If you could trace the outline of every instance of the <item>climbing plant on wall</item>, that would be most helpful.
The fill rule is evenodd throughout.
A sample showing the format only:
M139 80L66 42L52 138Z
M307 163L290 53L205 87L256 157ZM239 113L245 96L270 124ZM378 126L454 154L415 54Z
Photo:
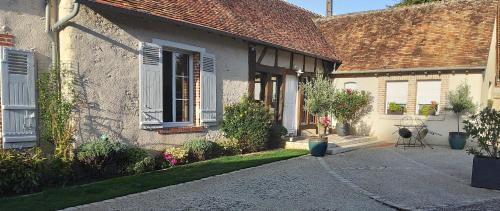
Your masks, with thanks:
M72 160L72 148L74 129L71 119L72 113L74 106L74 101L71 96L73 93L72 88L73 80L66 80L73 77L68 77L69 71L63 71L58 67L53 67L47 72L40 74L37 82L38 92L38 102L40 121L39 123L40 139L54 145L54 156L58 157L64 160ZM63 94L62 90L63 86L65 89L65 94ZM65 78L64 82L62 82L61 78Z

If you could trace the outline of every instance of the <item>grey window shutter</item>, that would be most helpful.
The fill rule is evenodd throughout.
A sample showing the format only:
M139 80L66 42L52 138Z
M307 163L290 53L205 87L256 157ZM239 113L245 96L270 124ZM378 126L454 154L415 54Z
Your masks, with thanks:
M140 124L143 129L159 128L163 123L163 78L162 67L162 49L160 46L150 43L141 43L140 56Z
M201 83L201 123L217 123L217 112L216 108L217 104L216 99L217 99L216 94L217 87L216 74L216 60L214 55L210 54L202 54L202 60Z
M35 70L34 53L30 51L25 51L11 48L3 47L0 52L1 66L0 65L2 87L1 96L2 126L2 144L3 148L18 148L31 147L36 145L37 138L36 121L35 77Z

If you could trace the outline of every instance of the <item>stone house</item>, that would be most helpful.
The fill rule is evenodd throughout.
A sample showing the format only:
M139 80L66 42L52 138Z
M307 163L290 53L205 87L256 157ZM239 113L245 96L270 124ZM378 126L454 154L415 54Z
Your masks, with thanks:
M458 0L447 3L340 16L324 17L280 0L199 0L193 1L143 0L8 0L0 2L0 38L2 65L2 133L3 147L9 148L33 146L37 141L36 120L36 90L34 84L37 75L56 62L74 74L77 83L74 88L78 91L76 116L77 141L88 141L105 134L117 139L146 148L161 149L168 144L178 144L194 136L217 136L225 106L248 96L261 101L273 112L276 122L283 124L293 136L302 130L314 127L316 118L303 110L304 97L299 88L299 82L309 80L319 74L332 77L338 88L355 88L370 91L375 95L375 109L364 122L365 134L389 140L393 122L402 116L385 115L387 97L395 97L406 101L407 114L417 115L418 83L430 80L429 87L438 87L440 108L444 107L447 91L466 78L473 85L475 100L482 104L494 97L494 77L498 78L497 49L495 21L497 16L496 1L484 0ZM449 124L453 117L445 111L436 116L428 117L429 123L442 132L453 129ZM407 86L407 91L394 93L385 88L394 81L400 82L389 86L402 87ZM457 9L460 4L467 5L461 10ZM438 137L436 143L443 143Z
M394 125L399 123L404 116L411 116L423 120L431 130L439 133L443 136L430 136L427 141L433 144L447 145L448 132L457 131L457 118L451 111L445 111L448 93L464 81L470 85L475 104L484 107L499 94L498 61L498 31L496 24L498 17L498 1L482 0L458 0L423 4L408 7L341 15L319 19L315 22L344 64L333 74L336 88L352 88L371 92L374 98L374 107L371 113L357 126L358 132L389 141L394 140L397 135L393 134L396 129ZM394 114L389 108L391 103L405 108L404 114ZM437 112L430 115L424 112L434 102L437 106ZM500 104L497 98L496 103L497 109Z

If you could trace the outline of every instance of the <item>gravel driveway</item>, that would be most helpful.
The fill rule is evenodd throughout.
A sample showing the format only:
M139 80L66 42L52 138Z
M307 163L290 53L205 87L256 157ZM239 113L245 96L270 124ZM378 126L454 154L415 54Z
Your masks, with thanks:
M472 158L463 151L453 151L445 148L427 149L410 149L404 150L391 147L372 147L341 154L318 158L306 156L278 162L178 185L167 187L73 208L79 210L376 210L413 209L430 210L443 209L452 210L461 209L466 210L481 209L481 207L500 209L500 192L490 190L473 188L469 186Z

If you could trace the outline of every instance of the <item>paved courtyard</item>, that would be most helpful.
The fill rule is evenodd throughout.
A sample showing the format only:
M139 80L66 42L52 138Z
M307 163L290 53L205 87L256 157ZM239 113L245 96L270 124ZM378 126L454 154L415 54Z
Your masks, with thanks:
M77 210L393 210L397 209L422 210L489 210L500 209L500 191L473 188L469 186L471 172L472 158L463 151L453 151L446 148L426 149L398 149L385 145L361 149L355 151L319 158L305 156L201 180L131 195L78 207Z

